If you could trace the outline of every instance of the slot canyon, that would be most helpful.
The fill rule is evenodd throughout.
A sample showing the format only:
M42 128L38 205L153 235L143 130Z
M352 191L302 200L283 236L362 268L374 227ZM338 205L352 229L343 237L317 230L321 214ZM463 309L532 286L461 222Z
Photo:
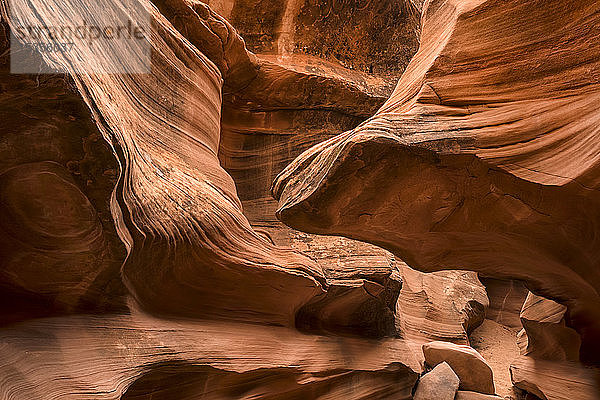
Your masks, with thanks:
M600 0L49 0L0 0L0 400L276 400L406 400L600 400Z

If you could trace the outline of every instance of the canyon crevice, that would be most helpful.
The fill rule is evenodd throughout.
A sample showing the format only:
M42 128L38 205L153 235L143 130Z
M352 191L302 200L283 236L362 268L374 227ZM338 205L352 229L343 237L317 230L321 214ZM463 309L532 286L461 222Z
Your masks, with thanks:
M600 2L593 0L381 0L278 0L133 0L93 4L83 1L0 0L2 23L0 42L0 299L0 399L413 399L600 399L600 216L600 107ZM64 27L78 18L99 26L105 16L126 16L135 22L147 17L143 39L133 47L150 55L147 72L131 72L140 62L123 43L109 40L72 46L69 51L34 51L30 62L41 68L38 74L15 72L16 44L23 26ZM82 71L89 66L108 73Z

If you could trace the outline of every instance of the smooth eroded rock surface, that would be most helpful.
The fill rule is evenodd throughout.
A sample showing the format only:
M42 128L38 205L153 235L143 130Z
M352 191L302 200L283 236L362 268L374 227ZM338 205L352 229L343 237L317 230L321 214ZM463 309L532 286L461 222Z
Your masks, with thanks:
M120 399L124 400L267 399L483 399L506 398L597 399L600 356L599 188L600 4L593 0L323 0L147 0L89 2L81 0L0 0L0 399ZM65 51L45 51L31 61L64 70L65 74L11 74L16 28L71 26L81 18L91 30L103 15L120 15L137 22L150 17L144 35L151 52L149 73L81 74L80 66L108 69L131 67L137 62L119 41L97 41Z
M419 361L414 357L415 349L408 343L398 339L379 341L304 335L290 329L226 322L204 321L169 321L137 313L130 316L81 316L44 319L23 323L2 330L0 353L0 398L5 399L136 399L143 394L162 399L237 399L268 395L270 399L297 398L324 398L379 399L390 398L409 399L420 370Z
M510 367L512 381L518 387L543 399L554 400L569 400L573 399L592 400L600 398L600 371L596 368L587 368L578 363L558 362L554 361L538 360L526 356L522 356L515 360Z
M521 281L489 278L480 276L479 279L485 287L489 300L490 304L485 317L513 329L522 329L520 317L521 310L529 291Z
M277 247L254 231L243 214L233 180L221 167L217 156L220 136L221 90L226 78L228 87L244 85L256 74L252 55L246 51L242 39L223 18L200 5L198 9L182 1L140 2L152 19L153 70L151 74L73 74L75 84L92 113L104 138L110 142L121 167L120 175L112 196L111 208L118 234L129 251L122 268L123 280L131 293L141 305L155 313L221 319L233 319L293 326L296 310L310 299L323 293L324 278L320 267L301 253ZM36 18L44 26L59 25L67 10L45 11L41 3ZM112 61L82 47L76 47L77 57L90 63L108 63ZM58 53L45 53L44 58L51 64L72 68L71 63ZM223 45L219 28L223 26L228 34Z
M402 280L402 286L396 307L396 327L398 332L402 337L425 341L436 340L443 340L461 344L469 344L467 334L483 322L488 304L488 299L484 288L479 281L476 273L465 271L444 271L432 273L424 273L414 270L404 264L399 266Z
M494 278L522 280L532 292L560 302L569 308L567 323L581 335L581 357L588 362L600 361L600 270L597 263L599 249L595 242L600 201L596 130L600 115L596 106L599 95L598 2L554 0L543 4L529 0L491 1L435 1L425 2L419 48L388 101L375 115L354 129L319 144L303 153L278 176L272 193L279 199L278 217L289 226L313 233L341 235L383 246L416 269L429 272L445 269L470 269Z
M529 356L533 358L557 361L570 361L575 362L579 361L580 338L573 329L565 326L565 319L566 307L548 299L529 293L523 306L520 317L524 328L519 332L518 341L522 355Z
M96 210L76 184L68 170L54 162L26 163L6 170L0 174L0 250L2 255L0 263L0 285L6 296L27 296L31 298L47 301L50 309L73 311L87 301L100 302L108 280L106 273L115 271L115 261ZM20 307L18 301L10 307Z

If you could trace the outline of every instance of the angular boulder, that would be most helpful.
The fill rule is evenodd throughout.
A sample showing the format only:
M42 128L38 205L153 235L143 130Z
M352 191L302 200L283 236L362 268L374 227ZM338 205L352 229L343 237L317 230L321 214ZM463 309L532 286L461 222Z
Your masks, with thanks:
M486 394L494 394L495 390L492 370L483 357L475 350L469 346L453 344L454 343L435 341L422 346L426 364L433 367L444 362L448 363L460 378L460 388L464 390L474 391Z
M419 382L417 389L414 395L414 400L430 400L434 399L439 400L453 400L456 394L459 384L459 378L453 370L447 363L443 362L435 367L433 370L423 376Z

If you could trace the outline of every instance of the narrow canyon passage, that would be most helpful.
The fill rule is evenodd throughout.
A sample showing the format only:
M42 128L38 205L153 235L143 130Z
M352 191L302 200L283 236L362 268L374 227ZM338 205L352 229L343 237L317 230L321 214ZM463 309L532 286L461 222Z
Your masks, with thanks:
M0 300L0 399L231 400L235 399L600 400L600 197L598 189L600 165L600 2L596 0L126 0L0 0Z

